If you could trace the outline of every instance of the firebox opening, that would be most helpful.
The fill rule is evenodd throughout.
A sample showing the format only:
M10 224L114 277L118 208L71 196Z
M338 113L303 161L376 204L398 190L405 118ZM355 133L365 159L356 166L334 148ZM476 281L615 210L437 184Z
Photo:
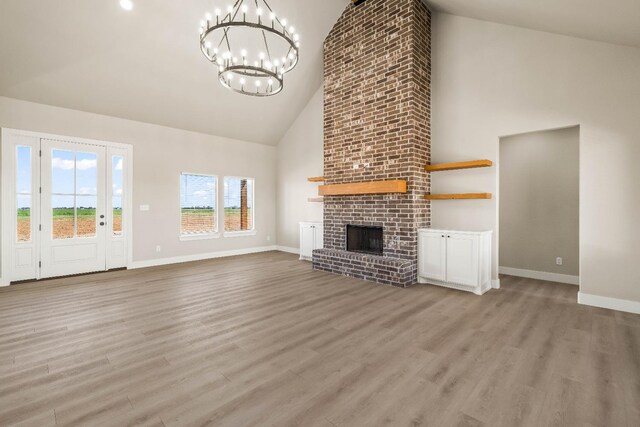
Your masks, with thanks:
M372 254L377 255L383 255L383 228L357 225L347 225L347 251Z

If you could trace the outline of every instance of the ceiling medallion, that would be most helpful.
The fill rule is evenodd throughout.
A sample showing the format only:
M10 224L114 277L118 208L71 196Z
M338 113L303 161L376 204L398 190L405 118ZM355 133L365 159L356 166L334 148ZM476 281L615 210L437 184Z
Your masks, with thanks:
M297 65L299 56L300 38L294 26L288 26L287 20L279 18L265 0L237 0L233 6L229 5L223 13L219 8L214 9L214 14L207 14L200 27L200 43L201 49L206 58L217 67L219 79L223 86L242 94L261 97L271 96L281 92L284 86L284 75L290 71Z

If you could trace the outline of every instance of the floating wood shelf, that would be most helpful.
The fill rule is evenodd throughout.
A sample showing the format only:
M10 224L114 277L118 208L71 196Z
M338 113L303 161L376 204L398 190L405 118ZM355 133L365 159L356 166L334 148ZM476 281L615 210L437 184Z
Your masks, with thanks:
M453 170L470 169L475 168L490 167L494 164L489 160L475 160L473 161L460 162L429 165L425 166L425 170L428 172L432 172Z
M325 179L324 176L320 176L318 177L309 177L308 180L310 182L324 182Z
M308 202L323 202L324 200L324 198L322 197L310 197L312 198L308 198Z
M392 181L382 181L364 182L340 184L323 185L319 187L319 195L324 196L374 194L399 193L406 193L407 189L407 182L404 180L396 180Z
M461 194L436 194L426 195L423 197L427 200L447 200L470 199L492 199L492 193L463 193Z

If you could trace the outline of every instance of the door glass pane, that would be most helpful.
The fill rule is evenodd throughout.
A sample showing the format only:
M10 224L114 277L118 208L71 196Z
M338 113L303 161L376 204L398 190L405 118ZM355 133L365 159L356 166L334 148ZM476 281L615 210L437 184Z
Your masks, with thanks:
M66 196L52 195L52 236L54 240L65 239L69 239L74 237L75 223L75 217L74 213L75 209L74 196Z
M112 204L113 210L112 233L116 236L120 236L123 234L122 223L123 201L123 164L124 158L121 156L112 156Z
M80 195L76 197L76 214L77 222L76 233L77 237L96 237L96 220L97 196L80 196Z
M112 225L113 235L120 236L123 234L122 231L122 197L118 197L114 196L112 199L113 213L113 223Z
M76 194L81 195L97 195L97 155L93 153L88 153L76 152Z
M16 191L16 193L29 194L32 192L31 186L31 174L32 170L31 163L31 147L21 146L16 147L17 161Z
M57 194L74 194L75 184L75 159L74 152L54 149L52 153L52 193Z
M31 240L31 195L17 195L17 238L18 242L27 242Z
M18 146L16 149L16 196L17 218L17 242L27 242L31 240L31 216L32 200L31 196L32 170L31 147L25 146Z

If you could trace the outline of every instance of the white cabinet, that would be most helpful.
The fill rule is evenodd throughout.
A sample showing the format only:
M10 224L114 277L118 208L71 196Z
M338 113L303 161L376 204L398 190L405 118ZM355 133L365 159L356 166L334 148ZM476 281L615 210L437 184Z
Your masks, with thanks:
M418 236L418 283L427 283L469 291L481 295L491 288L491 231L473 232L446 230L420 229Z
M429 257L421 257L418 266L418 276L443 281L446 279L446 239L444 234L436 233L419 233L419 254L429 254Z
M300 260L312 260L312 253L314 249L323 249L323 224L314 222L300 222Z

